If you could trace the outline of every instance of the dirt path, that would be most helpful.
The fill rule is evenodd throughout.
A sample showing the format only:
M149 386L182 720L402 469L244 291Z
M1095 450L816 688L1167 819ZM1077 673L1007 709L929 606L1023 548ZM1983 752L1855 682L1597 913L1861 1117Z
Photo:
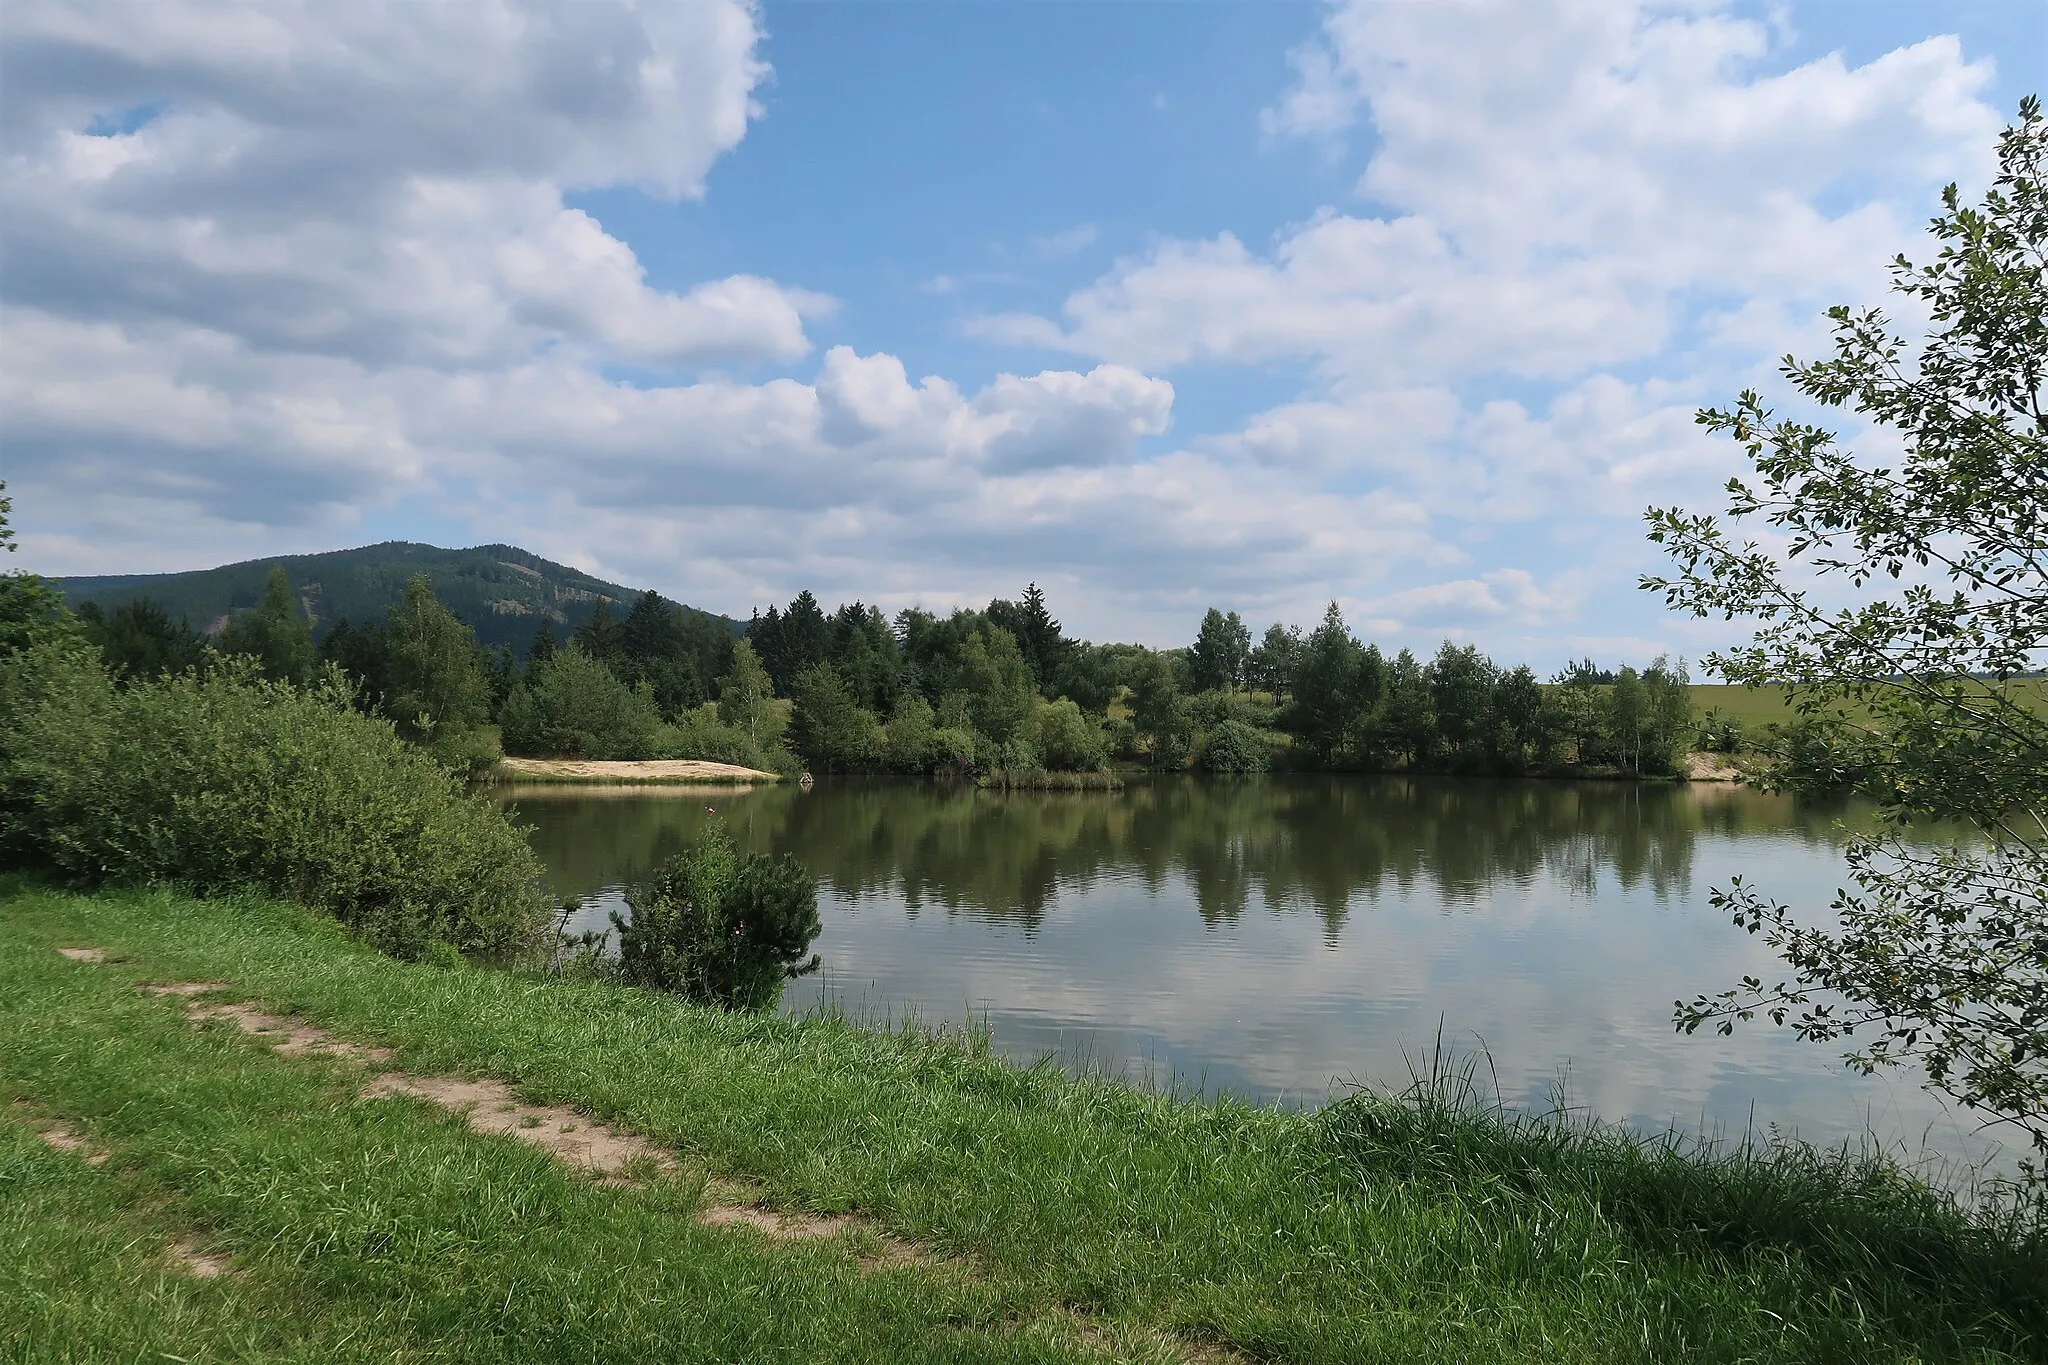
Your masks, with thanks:
M594 1120L568 1106L523 1104L505 1081L490 1077L423 1076L400 1072L378 1072L360 1088L362 1100L404 1096L424 1100L460 1116L474 1133L508 1137L538 1147L565 1164L590 1172L607 1185L631 1185L675 1174L679 1166L671 1153L644 1136ZM778 1242L846 1238L863 1267L931 1263L939 1258L881 1230L868 1220L849 1214L818 1214L772 1210L742 1184L708 1179L695 1219L706 1227L744 1227ZM224 1019L286 1056L316 1056L365 1064L385 1063L395 1055L391 1049L354 1043L306 1022L269 1014L242 1003L203 999L232 987L222 982L183 982L143 986L149 994L186 999L186 1016L195 1023Z
M524 1104L506 1081L491 1077L425 1076L380 1068L395 1056L393 1049L354 1042L300 1019L270 1014L245 1003L214 998L235 988L224 981L193 981L142 985L143 992L180 1002L194 1026L224 1020L285 1056L324 1058L351 1064L368 1072L357 1093L364 1102L401 1097L422 1100L459 1116L471 1131L526 1142L609 1186L630 1187L680 1172L675 1155L644 1135L603 1123L568 1106ZM865 1271L904 1266L930 1272L975 1274L971 1260L938 1253L885 1232L859 1214L827 1214L771 1208L762 1189L707 1175L693 1218L707 1228L734 1229L778 1243L832 1241L843 1247ZM1192 1341L1154 1327L1106 1322L1080 1310L1065 1307L1052 1314L1063 1330L1090 1350L1121 1358L1174 1361L1190 1365L1238 1365L1247 1358L1219 1344ZM164 1251L172 1272L199 1279L234 1273L229 1258L195 1234L178 1238ZM54 1116L22 1113L45 1144L99 1166L110 1154ZM99 948L63 948L57 951L75 962L94 966L118 959Z

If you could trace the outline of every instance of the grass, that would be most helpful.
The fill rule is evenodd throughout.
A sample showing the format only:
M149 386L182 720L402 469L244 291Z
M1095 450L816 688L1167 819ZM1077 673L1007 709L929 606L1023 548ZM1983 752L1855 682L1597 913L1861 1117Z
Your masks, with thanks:
M405 964L370 953L288 906L141 892L84 897L0 881L0 1095L65 1121L112 1154L102 1167L49 1149L0 1116L0 1356L8 1359L1031 1360L1230 1358L1315 1361L2014 1361L2044 1358L2048 1250L2024 1229L1984 1222L1882 1163L1754 1150L1719 1157L1492 1113L1440 1078L1403 1102L1359 1096L1314 1116L1145 1092L1007 1064L973 1039L865 1032L839 1020L733 1017L599 982ZM608 1188L408 1100L361 1103L339 1064L276 1056L222 1025L192 1029L171 1002L136 992L142 980L225 980L250 1001L398 1051L409 1071L501 1075L534 1103L565 1103L668 1144L684 1170L640 1188ZM870 1271L830 1243L782 1247L688 1217L707 1172L756 1184L786 1208L863 1212L939 1260ZM190 1233L231 1254L237 1275L196 1282L166 1271L161 1248ZM68 962L53 950L90 943L115 952L104 967Z
M1787 724L1798 717L1788 701L1787 689L1781 686L1748 687L1724 684L1692 684L1689 689L1696 714L1702 717L1715 709L1749 728L1759 729L1770 724ZM2008 685L2035 709L2048 712L2048 678L2016 679Z
M998 769L982 775L975 782L981 788L998 790L1075 791L1119 791L1125 786L1123 778L1113 771L1088 771L1025 769Z

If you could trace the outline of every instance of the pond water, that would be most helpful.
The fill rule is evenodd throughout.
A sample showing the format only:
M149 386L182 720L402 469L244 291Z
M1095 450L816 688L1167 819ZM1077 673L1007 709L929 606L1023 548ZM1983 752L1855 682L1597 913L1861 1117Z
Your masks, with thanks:
M783 1008L798 1013L829 1003L870 1021L986 1022L1006 1053L1163 1084L1311 1107L1351 1083L1402 1086L1438 1043L1483 1054L1508 1101L1544 1111L1558 1096L1607 1120L1734 1134L1777 1127L1821 1144L1872 1137L1907 1157L2003 1167L2010 1159L1970 1113L1945 1106L1904 1072L1865 1078L1841 1066L1837 1053L1760 1023L1727 1037L1673 1031L1673 1000L1730 987L1746 974L1781 980L1777 959L1708 904L1709 892L1738 874L1817 915L1842 881L1841 842L1869 812L1723 787L1345 776L1140 780L1118 793L993 793L908 781L820 781L814 789L525 789L505 792L562 895L584 898L569 929L604 928L630 885L720 817L745 848L798 855L820 879L822 971L792 983Z

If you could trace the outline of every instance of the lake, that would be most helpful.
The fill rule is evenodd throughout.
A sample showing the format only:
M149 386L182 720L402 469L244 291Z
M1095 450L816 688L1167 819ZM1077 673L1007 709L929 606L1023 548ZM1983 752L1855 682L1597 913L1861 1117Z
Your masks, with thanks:
M1842 1067L1836 1052L1759 1023L1728 1037L1674 1033L1672 1002L1732 986L1745 974L1782 979L1775 956L1709 905L1709 891L1737 874L1818 915L1842 880L1843 830L1869 818L1857 805L1812 805L1736 787L1358 776L1275 777L1255 780L1139 779L1118 793L994 793L908 780L820 780L813 790L525 788L504 792L562 894L584 900L569 929L604 928L630 885L720 817L747 849L797 855L820 879L822 971L791 983L783 1009L799 1013L830 1003L869 1021L986 1022L1006 1053L1148 1082L1310 1107L1352 1083L1402 1086L1437 1044L1483 1051L1505 1099L1542 1111L1558 1096L1607 1120L1736 1134L1775 1127L1823 1144L1870 1135L1904 1155L2003 1166L2009 1160L1972 1117L1920 1089L1915 1071L1864 1077Z

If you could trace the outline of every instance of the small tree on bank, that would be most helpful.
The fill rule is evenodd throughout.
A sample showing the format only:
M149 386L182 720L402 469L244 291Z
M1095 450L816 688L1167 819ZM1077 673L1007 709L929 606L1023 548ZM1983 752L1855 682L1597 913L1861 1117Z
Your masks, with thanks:
M477 647L474 631L436 598L427 575L419 572L409 580L402 601L387 612L387 688L381 706L402 737L435 750L444 761L455 762L464 749L464 740L490 719L491 681L486 658Z
M660 721L649 691L629 688L600 661L571 644L543 666L529 669L527 678L507 696L502 715L502 740L507 751L518 755L605 760L646 758L652 753Z
M1895 261L1893 286L1925 307L1933 330L1917 345L1894 333L1881 311L1833 308L1834 357L1814 364L1786 360L1782 372L1807 399L1853 410L1899 434L1902 456L1859 460L1822 427L1776 418L1754 391L1698 420L1740 442L1759 478L1729 482L1729 520L1763 519L1813 575L1842 582L1858 604L1831 610L1754 541L1735 541L1713 517L1652 509L1651 534L1676 560L1676 574L1642 581L1684 612L1761 622L1753 643L1706 660L1731 682L1784 685L1805 722L1854 752L1856 781L1882 804L1889 828L1852 841L1846 855L1857 890L1837 893L1830 921L1813 923L1737 878L1714 902L1782 952L1795 979L1767 989L1760 980L1676 1007L1680 1028L1730 1027L1761 1012L1816 1042L1850 1041L1849 1060L1865 1070L1917 1060L1933 1086L2027 1134L2038 1154L2048 1154L2048 723L2007 680L2041 666L2048 633L2048 130L2032 97L1999 142L2000 174L1979 208L1963 207L1952 184L1930 229L1942 247L1931 266ZM1900 838L1902 826L1927 817L1968 820L1983 838L1946 849Z
M787 981L816 970L820 963L809 947L821 931L814 878L793 858L739 853L722 823L713 822L694 847L669 859L650 882L629 892L630 920L614 914L611 922L620 936L620 974L631 983L678 994L689 1000L729 1009L768 1010L779 1001Z
M1188 656L1191 688L1196 691L1228 690L1241 684L1244 680L1251 648L1249 630L1237 612L1225 613L1211 606L1206 612Z
M773 697L772 682L751 643L743 640L734 649L731 671L719 681L718 716L721 723L734 729L745 731L750 741L763 744Z

